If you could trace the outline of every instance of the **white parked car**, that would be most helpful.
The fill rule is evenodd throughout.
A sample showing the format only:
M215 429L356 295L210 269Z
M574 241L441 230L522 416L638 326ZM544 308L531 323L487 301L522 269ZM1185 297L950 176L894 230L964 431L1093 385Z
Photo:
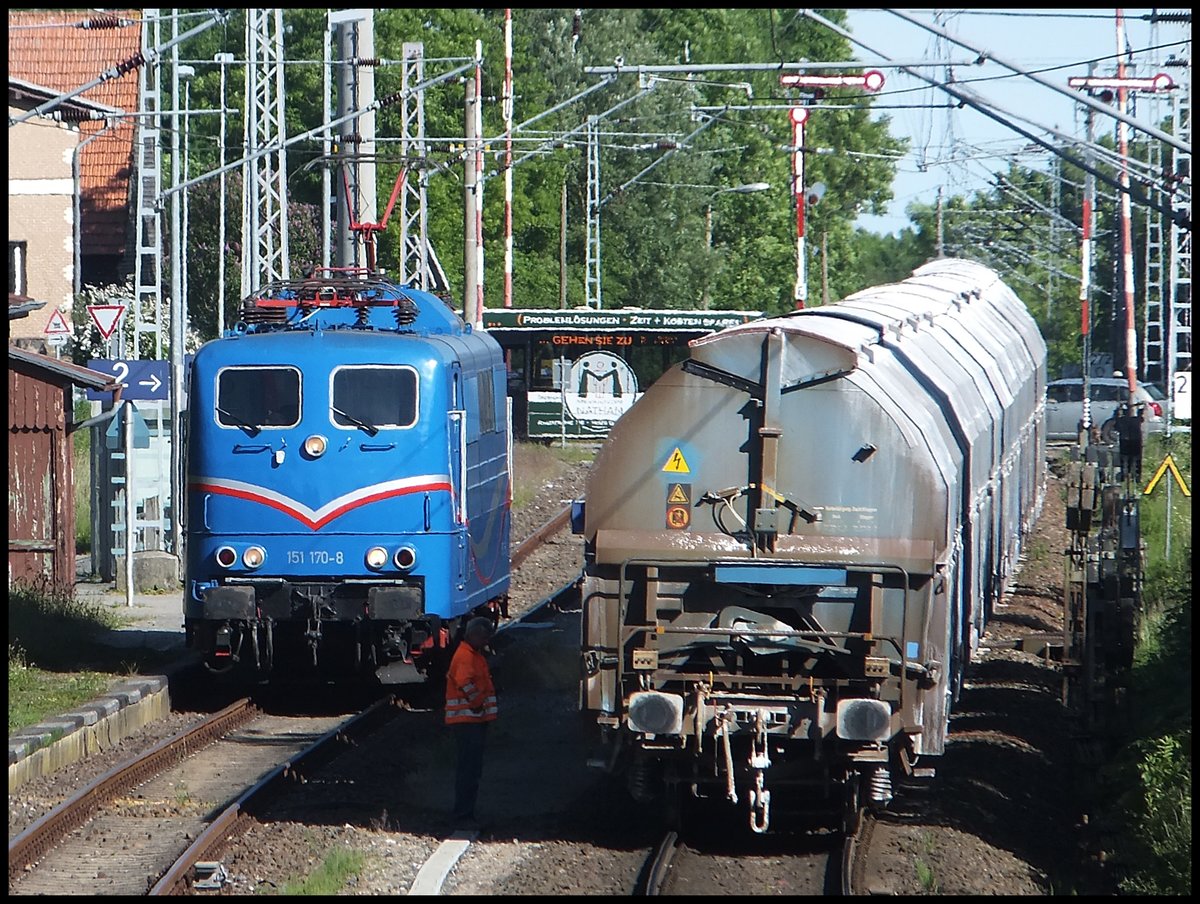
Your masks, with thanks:
M1051 441L1076 440L1083 413L1083 378L1070 378L1053 381L1047 386L1046 405L1046 438ZM1103 429L1104 424L1117 413L1122 403L1126 401L1128 392L1127 381L1122 378L1094 378L1089 378L1089 395L1091 399L1091 423ZM1157 433L1165 430L1166 395L1154 384L1139 383L1134 399L1135 404L1144 404L1145 433Z

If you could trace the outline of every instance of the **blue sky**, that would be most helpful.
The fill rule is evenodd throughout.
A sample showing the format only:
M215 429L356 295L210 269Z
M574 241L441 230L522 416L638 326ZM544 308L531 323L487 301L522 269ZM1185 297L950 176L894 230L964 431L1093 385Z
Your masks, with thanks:
M880 233L891 233L910 225L903 211L911 201L935 204L939 185L948 194L963 194L985 186L991 172L1006 169L1012 159L1027 167L1044 168L1050 160L1049 152L971 108L946 110L949 95L898 69L884 69L888 79L877 100L878 107L891 104L913 108L878 110L890 116L892 134L912 139L909 153L899 162L888 216L860 216L858 226ZM988 9L944 10L936 18L932 9L900 10L1022 70L1039 70L1042 77L1066 88L1067 77L1088 75L1087 61L1097 59L1097 75L1114 75L1118 43L1114 9ZM1058 142L1042 125L1079 138L1085 134L1083 105L996 62L973 65L976 54L884 9L851 9L847 26L854 37L896 62L952 61L955 79L1010 112L1021 113L1038 124L1020 123L1032 134ZM1151 9L1122 9L1129 44L1139 77L1166 70L1178 79L1182 71L1160 65L1173 54L1190 59L1190 25L1161 23L1153 27L1146 19ZM1096 125L1097 135L1114 133L1117 119L1099 116ZM1144 94L1137 117L1158 126L1148 115L1154 103ZM881 60L878 55L855 44L855 58L870 62ZM945 67L920 69L945 81ZM1169 115L1170 100L1165 98L1157 103L1162 116ZM1151 51L1154 42L1167 47Z

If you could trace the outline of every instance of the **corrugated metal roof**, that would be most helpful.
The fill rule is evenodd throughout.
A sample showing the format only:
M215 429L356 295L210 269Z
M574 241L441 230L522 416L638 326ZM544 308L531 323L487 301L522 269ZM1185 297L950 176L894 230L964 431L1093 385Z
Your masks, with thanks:
M118 63L132 59L140 50L141 10L118 10L101 17L79 10L39 10L8 13L9 76L66 93L92 81ZM82 122L81 141L102 132L82 150L80 163L82 189L81 212L81 240L85 254L123 254L129 207L129 183L133 170L134 123L123 121L106 129L103 122ZM83 93L78 97L122 110L136 112L138 108L138 75L136 69L123 76L107 80ZM115 17L119 28L82 28L82 22Z
M20 361L67 379L76 385L111 391L117 385L112 376L62 360L57 359L9 344L8 353L10 359Z

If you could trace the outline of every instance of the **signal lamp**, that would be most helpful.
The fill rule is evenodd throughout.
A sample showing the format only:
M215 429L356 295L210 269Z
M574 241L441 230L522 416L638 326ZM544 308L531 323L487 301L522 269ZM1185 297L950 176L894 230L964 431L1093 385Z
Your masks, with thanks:
M256 546L250 546L244 553L242 559L243 563L247 568L254 569L262 565L265 559L265 551L262 547Z
M877 91L881 89L885 82L885 77L883 73L878 70L869 70L863 74L863 86L868 90L873 91Z
M395 564L399 569L407 571L411 569L415 564L416 560L416 550L410 546L404 546L397 550L394 557Z
M317 458L324 454L327 448L327 441L325 437L318 434L314 434L305 439L303 446L304 451L310 458Z
M222 567L227 569L232 567L237 562L237 553L232 547L224 546L217 550L215 557L218 564Z
M366 554L365 559L366 565L373 570L379 570L387 563L388 557L387 551L382 547L377 546L369 549Z

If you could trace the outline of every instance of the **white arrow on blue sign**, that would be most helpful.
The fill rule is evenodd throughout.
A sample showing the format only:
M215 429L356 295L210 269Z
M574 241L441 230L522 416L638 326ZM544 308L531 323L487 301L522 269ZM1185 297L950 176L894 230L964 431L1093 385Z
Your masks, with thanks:
M170 381L169 376L169 362L157 360L121 360L93 359L88 362L88 367L113 378L123 386L122 398L129 400L165 400L169 398ZM111 393L88 389L87 396L88 400L111 400Z

